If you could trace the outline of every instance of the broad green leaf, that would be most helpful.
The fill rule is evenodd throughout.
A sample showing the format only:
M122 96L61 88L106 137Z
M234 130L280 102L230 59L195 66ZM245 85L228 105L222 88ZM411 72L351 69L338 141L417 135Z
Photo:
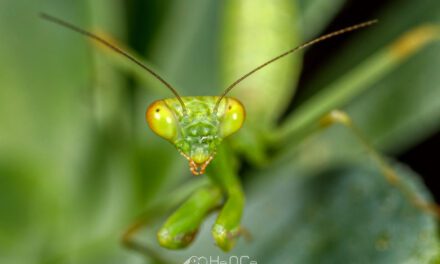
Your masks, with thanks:
M390 186L376 170L370 168L338 166L312 175L302 175L294 169L287 166L266 171L268 177L278 179L270 183L263 181L252 190L252 194L256 195L255 199L250 198L248 214L246 219L250 221L249 229L254 232L254 237L266 237L255 242L255 248L250 255L254 256L262 263L331 263L428 263L439 254L436 223L434 219L413 206L399 190ZM425 197L429 196L415 174L405 167L399 167L399 172L407 181L416 186L419 194Z
M172 8L166 16L166 21L150 52L152 55L152 61L161 67L161 72L165 73L168 80L176 86L182 95L190 96L195 95L217 95L220 89L219 84L218 60L219 44L219 31L220 13L222 4L218 1L190 0L188 1L176 1Z
M302 0L298 1L301 12L301 18L304 28L302 29L303 33L303 39L308 40L315 37L322 32L323 28L327 26L340 10L347 1L343 0L336 0L332 1L322 0Z

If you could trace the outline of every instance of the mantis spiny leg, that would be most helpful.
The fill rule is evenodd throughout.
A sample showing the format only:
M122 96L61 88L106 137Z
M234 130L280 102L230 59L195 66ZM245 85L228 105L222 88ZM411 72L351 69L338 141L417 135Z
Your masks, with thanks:
M222 193L219 187L212 185L198 189L171 215L157 233L158 240L161 246L171 249L180 249L189 245L193 240L202 222L210 212L214 210L220 206L223 200Z
M335 124L340 124L349 129L350 131L363 146L370 156L378 166L382 174L390 184L396 187L403 192L414 205L422 210L431 214L440 219L440 208L437 204L427 201L420 197L403 182L396 171L379 152L378 153L371 144L361 132L359 128L354 124L348 114L339 110L333 110L320 119L320 124L323 129Z
M188 183L178 188L169 195L165 201L160 201L152 206L149 206L136 222L128 227L122 236L121 241L124 246L129 249L140 253L146 257L155 261L161 264L172 263L152 249L143 242L135 240L135 236L141 229L150 225L163 215L179 205L184 198L189 196L195 199L202 190L209 188L210 184L208 180L199 179L199 180Z
M193 241L202 222L208 213L220 206L223 199L221 190L217 186L209 185L210 186L201 187L192 194L167 220L157 233L158 240L161 246L171 249L181 249L186 247ZM122 243L128 248L137 251L161 264L171 263L149 247L140 242L135 241L133 237L140 229L149 223L152 219L144 217L127 229L122 238Z
M212 234L216 243L222 250L227 251L231 250L234 246L238 237L242 234L246 234L241 225L241 220L245 203L245 196L236 170L234 166L233 154L228 152L228 148L226 146L222 145L218 150L216 157L209 171L209 175L212 180L222 188L226 197L226 201L220 211L220 212L212 229Z

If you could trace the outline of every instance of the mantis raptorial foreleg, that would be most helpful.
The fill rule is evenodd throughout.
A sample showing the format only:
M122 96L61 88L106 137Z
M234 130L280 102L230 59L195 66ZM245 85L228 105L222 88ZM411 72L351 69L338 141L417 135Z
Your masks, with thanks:
M208 197L217 197L221 189L211 185L208 179L198 179L182 186L170 194L165 201L160 202L151 207L151 206L139 217L137 221L129 226L122 235L121 241L124 246L129 249L140 253L144 255L148 258L154 260L158 263L171 263L166 258L157 253L157 251L147 246L144 242L136 240L135 236L144 228L149 226L164 214L165 214L173 208L177 207L185 197L189 197L186 202L182 204L180 208L186 206L187 209L191 209L191 202L198 198L204 198L201 203L195 206L202 207L213 200L209 199L205 200L208 192ZM172 215L176 215L178 211L183 209L179 209ZM195 219L195 221L200 221L199 219ZM173 228L171 224L169 228Z
M369 155L374 161L376 163L382 174L390 184L396 187L404 193L413 204L424 211L432 214L440 219L440 208L437 204L427 201L421 197L420 197L403 182L396 171L387 161L369 142L357 126L353 122L349 115L345 112L338 110L333 110L321 118L319 123L321 128L326 128L335 124L340 124L349 129L349 130L362 145Z
M220 212L212 229L212 233L217 245L224 251L229 251L234 247L237 238L243 231L241 224L241 220L244 208L245 200L244 195L237 171L231 164L234 164L233 155L229 153L227 147L221 146L218 151L215 162L211 166L209 173L210 178L223 189L226 199L225 203L221 209Z
M192 242L201 224L207 215L208 214L220 206L223 200L220 188L214 185L212 185L207 187L201 188L188 198L167 220L157 233L158 240L161 246L172 249L177 249L186 247Z
M221 207L220 212L212 229L212 233L216 243L219 247L225 251L232 249L235 244L237 237L244 233L240 224L244 206L244 194L235 169L230 165L232 157L227 151L225 147L221 147L217 154L216 160L210 168L208 174L212 182L207 186L201 187L194 192L168 219L158 232L157 236L161 246L172 249L179 249L188 246L193 240L201 224L208 214L214 210ZM123 243L130 248L144 253L158 261L162 261L161 257L156 255L154 251L134 241L132 236L148 223L145 221L141 220L130 227L123 236Z
M161 246L172 249L179 249L188 246L193 240L202 222L209 213L221 205L222 199L222 193L219 187L210 184L209 186L201 187L197 190L170 216L165 223L157 233L158 240ZM130 249L134 250L143 254L147 257L153 259L158 263L170 263L166 259L151 248L142 243L135 241L134 236L142 228L149 224L148 218L142 218L127 229L122 238L123 245Z

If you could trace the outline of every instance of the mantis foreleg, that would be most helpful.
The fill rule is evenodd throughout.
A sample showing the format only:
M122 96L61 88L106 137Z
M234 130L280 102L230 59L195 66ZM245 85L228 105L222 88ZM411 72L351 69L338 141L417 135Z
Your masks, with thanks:
M208 213L222 205L224 199L225 201L215 223L212 229L212 233L216 243L222 250L227 251L231 250L234 246L237 238L240 234L242 230L241 225L241 219L243 212L245 199L236 169L230 164L233 164L233 155L229 153L227 147L222 146L218 150L215 160L209 169L208 174L212 182L210 186L198 190L174 213L168 219L162 228L158 231L158 238L161 245L168 248L175 249L183 248L191 243L199 227Z
M167 248L174 249L179 249L188 246L193 240L202 222L208 213L220 206L222 201L222 192L217 186L212 185L201 188L193 193L167 220L158 232L157 235L160 245Z
M226 197L226 201L220 212L212 229L212 233L217 245L224 251L229 251L234 247L237 238L240 234L242 230L241 225L241 220L244 208L245 200L241 184L236 170L234 166L233 155L229 153L227 147L223 146L219 148L216 158L216 160L212 165L209 174L210 178L223 189Z
M205 216L202 212L209 211L210 207L214 208L222 202L221 189L210 184L208 180L199 179L184 186L179 188L168 196L166 202L161 202L150 208L133 224L125 231L122 237L122 242L125 247L143 254L147 257L153 259L158 263L171 263L166 259L160 255L153 249L149 247L142 242L136 240L135 236L141 229L155 221L162 215L173 208L177 206L184 197L188 197L186 202L181 205L179 209L171 216L161 230L163 232L168 229L173 231L169 233L174 235L177 230L179 223L188 222L180 227L180 231L184 233L186 227L186 235L194 231L194 227L198 227ZM185 214L187 210L192 211L187 215L192 215L192 218L187 218ZM171 243L168 247L172 247ZM164 239L162 236L160 239Z
M227 147L222 146L218 151L215 160L209 169L208 174L212 183L198 189L171 215L160 229L157 234L159 242L161 246L172 249L179 249L188 246L193 240L202 222L210 212L220 207L220 212L212 229L212 233L216 243L222 250L227 251L231 250L235 245L237 237L241 234L243 230L240 224L245 202L244 195L236 170L233 165L233 155L229 153ZM131 240L132 234L136 232L145 222L133 225L124 236L124 244L134 249L142 251L156 259L161 259L155 256L153 251L139 245Z

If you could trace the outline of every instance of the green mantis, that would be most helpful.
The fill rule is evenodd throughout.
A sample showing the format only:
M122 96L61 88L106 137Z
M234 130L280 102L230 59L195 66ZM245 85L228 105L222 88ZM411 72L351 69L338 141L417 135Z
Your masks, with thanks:
M241 217L244 206L244 195L234 167L230 165L234 162L228 146L221 146L221 139L239 130L244 120L244 110L240 102L232 98L225 97L227 93L246 77L270 63L294 51L290 50L256 68L235 82L225 90L224 94L218 97L180 97L175 90L156 74L147 68L146 69L164 83L175 94L176 98L161 100L153 103L147 110L147 120L153 131L162 137L173 143L183 156L188 159L190 169L193 174L202 174L207 170L208 176L212 178L212 183L195 192L166 222L158 233L159 242L164 246L170 248L181 248L187 246L192 242L200 224L209 212L220 207L221 211L212 230L213 236L218 246L224 250L230 250L234 245L237 238L243 231L240 224ZM323 123L328 124L337 123L350 124L346 116L338 112L334 112L323 119ZM300 46L301 48L338 34L371 24L369 22L330 34Z

